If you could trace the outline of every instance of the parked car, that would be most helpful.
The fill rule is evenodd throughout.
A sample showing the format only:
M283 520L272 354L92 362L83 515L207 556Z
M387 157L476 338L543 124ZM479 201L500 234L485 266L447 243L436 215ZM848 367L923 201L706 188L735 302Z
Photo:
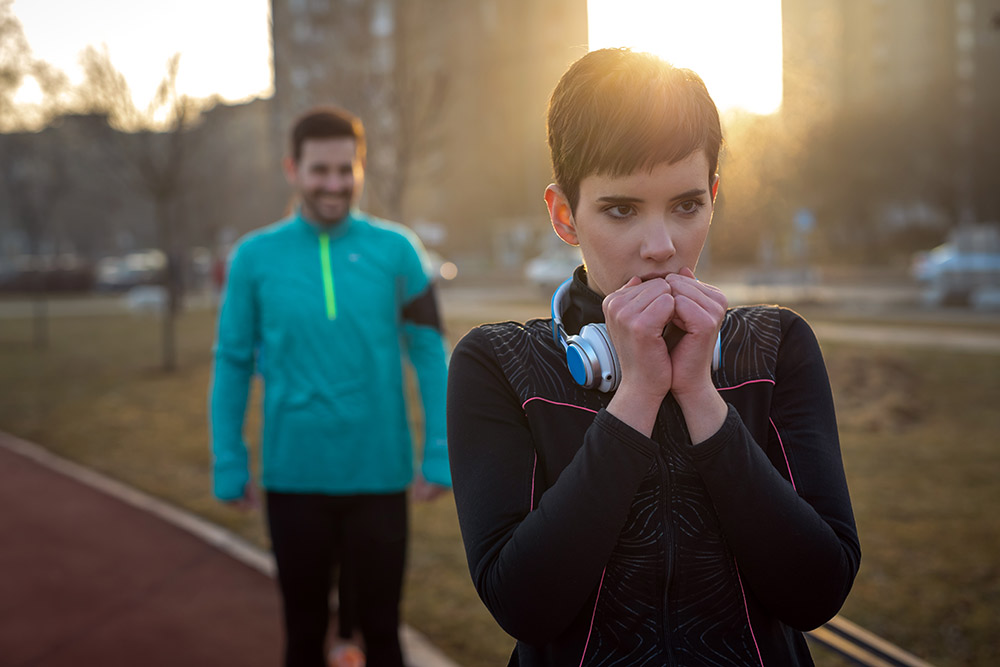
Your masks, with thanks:
M1000 290L1000 225L972 225L954 230L947 242L931 250L914 254L910 274L917 280L926 284L924 299L929 305L974 305L982 300L981 296Z
M583 262L578 250L569 246L544 253L528 261L524 268L525 277L544 292L551 293L567 279L571 277L575 268Z
M168 297L166 288L160 285L137 285L128 289L125 295L125 303L129 311L136 313L151 313L158 314L163 312L166 308Z
M106 257L97 262L96 273L96 288L101 291L126 291L136 286L162 284L166 265L166 257L160 250L145 250L129 253L120 257Z
M86 259L71 253L55 255L22 255L0 262L0 291L9 292L50 292L54 293L83 292L90 290L93 286L95 278L93 264Z

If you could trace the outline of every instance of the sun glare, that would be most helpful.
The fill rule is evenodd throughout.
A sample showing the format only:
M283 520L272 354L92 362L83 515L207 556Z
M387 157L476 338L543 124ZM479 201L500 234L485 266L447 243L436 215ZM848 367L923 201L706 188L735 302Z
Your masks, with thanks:
M612 47L628 47L657 54L675 65L692 69L702 77L721 111L739 108L762 115L775 112L781 104L782 83L781 0L699 0L588 0L589 48L594 49Z
M267 0L175 0L170 3L144 3L131 0L94 0L87 2L76 0L15 0L13 10L21 23L34 56L48 62L67 74L75 84L83 79L78 62L80 52L89 45L99 48L106 43L113 63L127 79L138 107L143 108L149 103L166 72L167 61L175 53L181 54L177 85L180 93L199 98L220 95L223 99L234 101L271 93L269 5ZM26 99L40 96L36 91L25 90Z

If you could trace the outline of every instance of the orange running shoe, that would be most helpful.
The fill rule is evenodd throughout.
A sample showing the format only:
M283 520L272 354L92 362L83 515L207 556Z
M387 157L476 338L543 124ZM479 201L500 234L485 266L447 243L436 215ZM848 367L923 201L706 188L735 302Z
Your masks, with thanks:
M342 644L331 650L328 661L329 667L365 667L366 662L364 653L359 647L353 644Z

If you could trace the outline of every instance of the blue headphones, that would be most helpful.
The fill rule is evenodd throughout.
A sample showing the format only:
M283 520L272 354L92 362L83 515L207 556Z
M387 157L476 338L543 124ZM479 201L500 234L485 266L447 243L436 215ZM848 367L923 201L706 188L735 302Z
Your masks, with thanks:
M610 392L616 390L621 381L621 368L611 340L604 323L595 323L584 325L578 335L568 335L562 323L562 314L569 303L569 293L572 277L560 285L553 295L551 303L553 339L565 349L568 368L575 382L587 389L596 389L602 392ZM713 370L718 370L721 358L721 331L716 342L713 358Z

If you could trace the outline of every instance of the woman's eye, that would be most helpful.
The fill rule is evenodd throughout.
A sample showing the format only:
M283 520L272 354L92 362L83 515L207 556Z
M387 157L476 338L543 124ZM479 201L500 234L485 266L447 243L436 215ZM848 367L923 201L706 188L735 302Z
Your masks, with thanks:
M677 208L682 213L688 213L688 214L696 212L701 208L702 204L699 200L687 200L680 203Z
M613 217L618 218L623 218L627 217L633 213L633 207L630 205L616 205L605 210Z

